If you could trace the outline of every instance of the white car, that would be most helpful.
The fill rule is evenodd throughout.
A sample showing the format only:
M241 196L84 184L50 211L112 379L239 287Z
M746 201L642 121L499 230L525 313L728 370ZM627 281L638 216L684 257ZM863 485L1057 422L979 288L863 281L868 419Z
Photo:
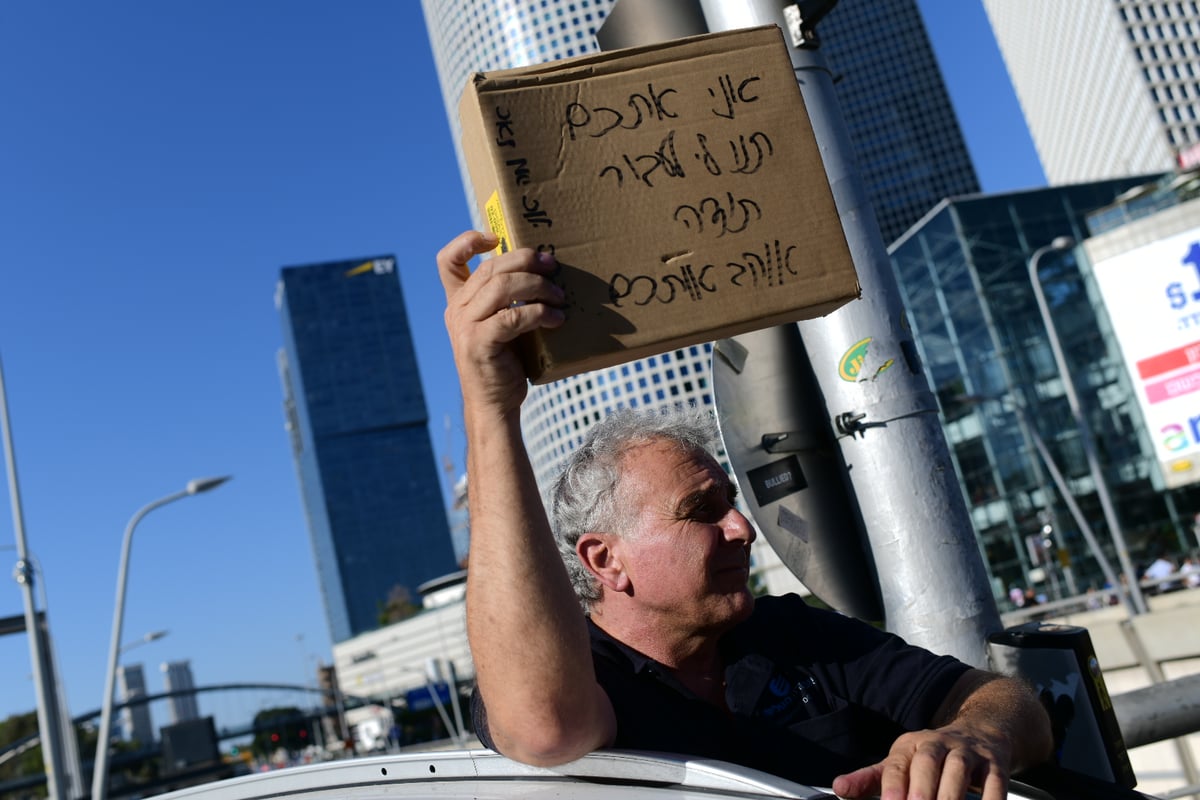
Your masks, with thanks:
M565 800L599 800L603 798L632 798L656 800L694 800L780 798L811 800L834 797L830 790L805 786L771 775L724 762L668 754L613 750L599 751L552 769L524 766L488 750L455 750L350 759L257 774L201 785L158 796L157 800L398 800L434 798L441 800L544 797ZM1016 786L1010 788L1009 797L1045 800L1051 796L1034 788Z

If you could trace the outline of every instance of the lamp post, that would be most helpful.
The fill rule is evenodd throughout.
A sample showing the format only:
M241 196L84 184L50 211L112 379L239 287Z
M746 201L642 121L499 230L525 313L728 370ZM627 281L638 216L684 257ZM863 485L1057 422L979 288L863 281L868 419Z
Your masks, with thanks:
M1116 515L1106 481L1097 459L1090 429L1082 412L1075 389L1042 288L1038 271L1040 259L1046 254L1053 251L1065 251L1075 246L1075 240L1068 236L1060 236L1034 251L1028 262L1028 270L1031 283L1055 361L1073 417L1079 431L1080 439L1103 513L1128 585L1125 589L1129 595L1133 611L1138 614L1146 613L1147 607L1138 584L1138 577L1131 563L1121 527Z
M107 795L108 761L109 740L113 709L113 699L116 669L121 648L120 644L128 567L133 532L136 526L144 516L154 509L180 499L210 490L229 480L229 476L191 480L183 490L153 501L136 512L130 520L124 534L118 574L117 589L109 656L93 775L91 800L105 800Z
M4 446L18 560L12 575L22 589L26 633L29 639L33 678L37 697L37 716L49 797L53 800L68 798L66 776L64 766L62 731L62 711L56 683L50 679L48 643L48 633L44 640L39 622L34 591L35 572L26 545L23 514L2 368L0 363L0 425L3 429ZM43 607L42 614L45 623L47 609Z

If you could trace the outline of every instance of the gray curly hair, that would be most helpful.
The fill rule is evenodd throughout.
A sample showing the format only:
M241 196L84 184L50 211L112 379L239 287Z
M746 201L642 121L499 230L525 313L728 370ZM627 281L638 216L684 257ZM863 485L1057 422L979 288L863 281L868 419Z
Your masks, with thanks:
M694 407L676 412L647 412L623 409L608 416L591 428L579 449L575 450L552 486L550 516L555 539L573 588L586 613L600 598L600 584L579 558L575 548L581 535L588 532L606 531L621 534L625 532L626 514L619 501L622 494L620 466L622 458L631 448L656 440L672 441L682 449L709 453L718 436L712 414Z

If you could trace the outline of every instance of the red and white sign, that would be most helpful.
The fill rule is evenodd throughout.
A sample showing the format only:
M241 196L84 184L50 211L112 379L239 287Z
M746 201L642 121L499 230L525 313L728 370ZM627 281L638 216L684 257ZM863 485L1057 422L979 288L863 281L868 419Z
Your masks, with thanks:
M1195 228L1094 263L1093 271L1122 352L1168 488L1200 481L1200 219Z

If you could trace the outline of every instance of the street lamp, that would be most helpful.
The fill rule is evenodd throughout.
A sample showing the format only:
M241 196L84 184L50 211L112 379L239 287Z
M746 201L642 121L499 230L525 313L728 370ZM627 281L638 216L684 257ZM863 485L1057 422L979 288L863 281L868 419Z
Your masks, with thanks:
M125 530L119 566L116 597L109 656L93 775L91 800L105 800L107 791L109 739L112 719L115 676L119 654L129 557L134 529L141 519L152 510L177 500L213 489L228 480L230 476L196 479L189 482L185 489L152 502L142 508L133 515Z
M22 506L2 366L0 362L0 427L2 431L18 559L12 575L22 589L25 629L28 637L37 702L37 717L49 798L53 800L62 800L82 790L77 754L69 745L64 734L74 735L69 716L65 717L58 685L53 669L47 610L43 593L42 623L38 622L38 614L34 592L35 571L26 543Z
M1131 563L1121 527L1114 510L1107 484L1097 459L1090 429L1082 412L1075 389L1042 288L1038 271L1039 261L1047 252L1067 250L1075 246L1075 240L1069 236L1059 236L1046 245L1035 250L1028 262L1029 276L1056 364L1074 420L1078 428L1081 441L1098 498L1128 584L1125 588L1133 605L1133 612L1139 614L1146 613L1147 607L1139 586L1138 577Z
M169 630L160 630L148 632L138 639L133 640L121 646L119 652L122 654L127 651L162 638L169 634Z

